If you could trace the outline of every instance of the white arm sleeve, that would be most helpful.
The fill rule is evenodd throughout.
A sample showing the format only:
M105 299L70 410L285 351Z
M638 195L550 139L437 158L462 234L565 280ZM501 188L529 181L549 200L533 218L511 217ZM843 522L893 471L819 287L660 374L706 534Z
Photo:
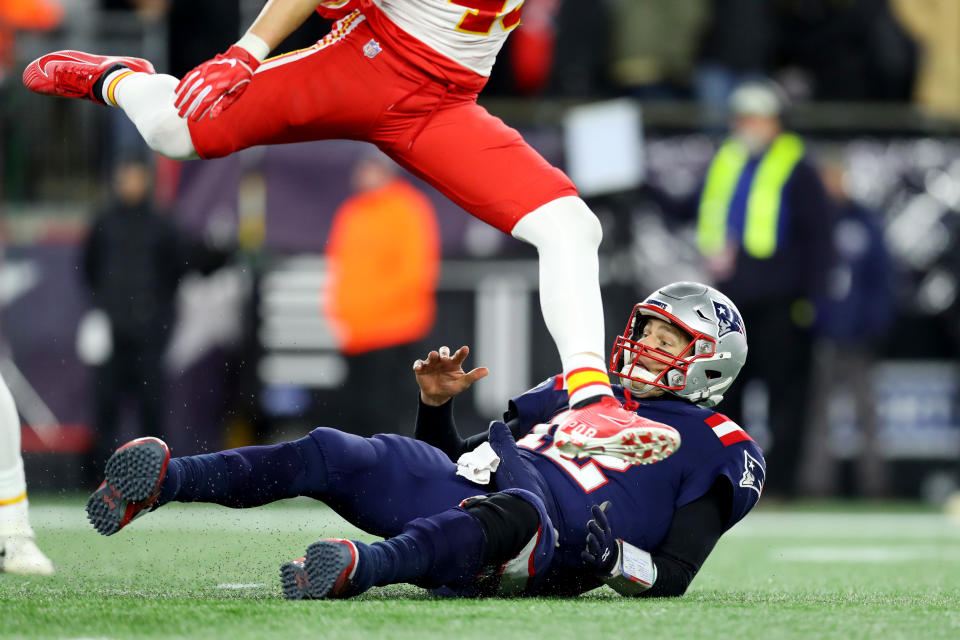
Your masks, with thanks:
M622 540L618 540L618 559L610 576L604 578L605 583L622 595L631 596L639 594L651 588L656 580L656 567L650 553L627 543Z

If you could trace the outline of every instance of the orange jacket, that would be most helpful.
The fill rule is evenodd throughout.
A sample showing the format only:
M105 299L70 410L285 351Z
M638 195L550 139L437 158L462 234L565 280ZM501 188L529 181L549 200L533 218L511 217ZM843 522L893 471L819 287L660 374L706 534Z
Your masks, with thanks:
M330 281L326 303L326 313L339 339L341 351L349 355L412 342L423 338L432 328L436 308L435 292L440 256L440 240L435 213L428 199L407 182L396 178L383 188L352 196L336 211L327 247Z

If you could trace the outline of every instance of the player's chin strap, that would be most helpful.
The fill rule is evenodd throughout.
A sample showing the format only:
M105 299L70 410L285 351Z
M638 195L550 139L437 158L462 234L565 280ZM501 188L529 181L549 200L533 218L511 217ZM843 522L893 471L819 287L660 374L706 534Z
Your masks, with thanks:
M609 576L604 576L604 582L618 593L625 596L635 596L651 588L655 582L657 573L655 563L649 553L617 538L617 549L618 557Z

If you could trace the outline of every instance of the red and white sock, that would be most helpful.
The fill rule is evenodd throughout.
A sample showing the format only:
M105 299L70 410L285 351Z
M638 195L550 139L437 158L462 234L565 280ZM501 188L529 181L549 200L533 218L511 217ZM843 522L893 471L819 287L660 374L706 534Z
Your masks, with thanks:
M121 66L110 72L103 78L100 98L109 106L119 106L116 96L116 90L121 81L135 74L135 72L126 67Z
M541 308L546 325L557 346L572 406L593 396L612 395L605 359L601 354L605 352L603 310L599 284L598 250L602 234L598 220L580 197L568 196L559 198L540 207L520 219L512 230L512 235L535 246L539 254L539 288Z
M569 399L569 404L572 408L579 403L596 396L613 395L609 378L603 358L596 354L581 353L564 359L564 379L566 383Z

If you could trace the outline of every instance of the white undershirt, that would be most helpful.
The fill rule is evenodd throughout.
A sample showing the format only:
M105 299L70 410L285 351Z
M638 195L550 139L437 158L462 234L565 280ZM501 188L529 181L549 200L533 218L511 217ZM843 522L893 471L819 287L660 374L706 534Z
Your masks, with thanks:
M524 0L504 0L502 11L498 11L495 17L490 13L481 15L478 9L472 9L470 5L480 6L499 3L488 0L373 0L391 21L403 30L438 52L480 75L489 76L497 55L506 38L516 25L518 15L511 13L523 4ZM463 28L472 24L481 30L489 25L489 34L471 33Z

